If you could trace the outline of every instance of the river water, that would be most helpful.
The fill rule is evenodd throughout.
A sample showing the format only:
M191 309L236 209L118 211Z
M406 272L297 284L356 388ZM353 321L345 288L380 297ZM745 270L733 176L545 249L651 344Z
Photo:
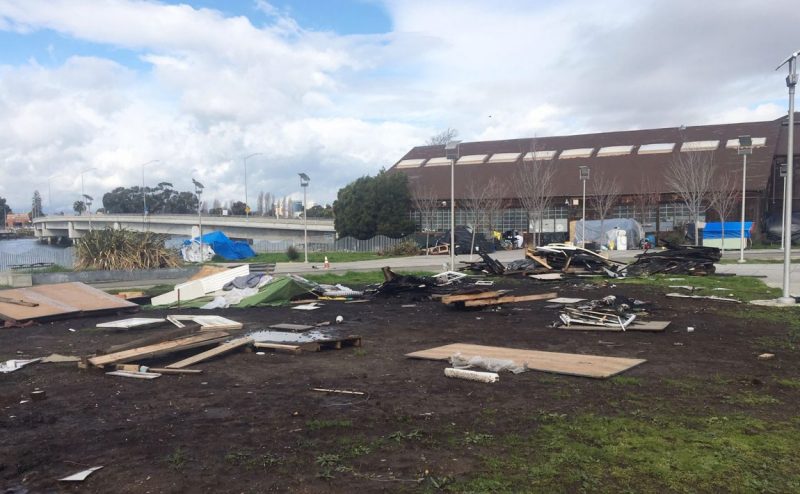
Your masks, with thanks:
M0 271L8 270L13 265L41 263L54 263L70 269L73 265L73 247L61 247L40 243L35 239L25 239L0 240Z

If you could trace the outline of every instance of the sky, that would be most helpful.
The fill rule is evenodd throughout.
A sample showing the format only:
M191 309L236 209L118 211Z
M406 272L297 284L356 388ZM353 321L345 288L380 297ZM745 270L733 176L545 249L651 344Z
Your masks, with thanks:
M775 71L777 65L800 47L800 11L793 0L669 0L497 0L201 0L184 2L125 0L0 0L0 193L15 211L29 211L34 189L42 194L45 213L70 210L83 191L100 203L102 194L116 187L169 182L178 190L192 190L192 176L205 185L204 200L245 200L245 156L260 153L247 159L247 197L253 208L259 191L301 199L298 172L310 175L309 202L330 203L345 184L393 165L405 152L446 128L456 128L464 141L486 140L775 119L787 112L786 68Z

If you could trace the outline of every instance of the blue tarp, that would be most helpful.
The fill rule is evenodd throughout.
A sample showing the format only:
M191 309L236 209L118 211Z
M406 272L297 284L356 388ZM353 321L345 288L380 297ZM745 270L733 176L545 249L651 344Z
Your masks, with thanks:
M252 248L246 242L240 241L233 241L226 236L222 231L213 231L202 236L202 242L211 246L215 254L220 256L227 260L235 260L248 258L256 255ZM196 237L192 240L188 240L184 241L184 245L188 245L194 242L199 242L199 238Z
M703 239L722 239L722 222L707 222L703 230ZM741 222L724 222L725 238L727 239L737 239L741 238ZM744 224L745 229L744 233L745 239L751 238L751 231L753 222L749 221L745 221Z

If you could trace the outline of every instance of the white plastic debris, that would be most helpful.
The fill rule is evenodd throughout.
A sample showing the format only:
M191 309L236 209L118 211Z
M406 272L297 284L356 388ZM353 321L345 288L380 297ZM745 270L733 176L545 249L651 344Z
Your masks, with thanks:
M490 383L499 381L499 376L497 373L489 372L482 372L463 369L447 368L443 370L446 377L456 378L481 382Z
M8 373L16 371L25 366L39 361L41 359L37 358L36 359L22 360L18 359L8 360L4 362L0 362L0 373Z
M97 466L88 469L63 478L59 479L59 481L75 481L80 482L84 481L87 477L96 471L103 468L103 466Z
M339 324L343 322L344 320L343 316L339 315L337 315L335 321L336 319L336 323Z

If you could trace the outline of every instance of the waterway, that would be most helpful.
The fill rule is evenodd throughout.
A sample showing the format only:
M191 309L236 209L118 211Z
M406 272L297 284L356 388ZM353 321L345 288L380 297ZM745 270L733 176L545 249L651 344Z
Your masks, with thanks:
M64 267L71 268L73 264L73 247L61 247L40 243L36 239L26 238L22 239L4 240L0 241L0 271L8 270L11 266L15 265L41 263L52 263L60 265Z

